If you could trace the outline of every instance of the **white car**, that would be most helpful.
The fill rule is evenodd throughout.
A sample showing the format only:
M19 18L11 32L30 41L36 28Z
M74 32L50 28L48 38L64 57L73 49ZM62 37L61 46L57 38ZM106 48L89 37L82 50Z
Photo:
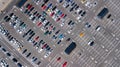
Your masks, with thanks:
M72 29L71 29L67 31L69 34L72 32Z
M34 48L38 49L40 47L37 46Z
M43 23L44 26L48 21L46 19Z
M20 11L23 11L24 8L22 7L21 6Z
M44 58L47 58L50 54L48 51L46 54L45 52Z
M59 25L62 27L63 27L65 23L63 22Z
M38 53L41 53L43 49L41 47L38 51Z
M36 19L32 22L35 23L36 23L37 20Z
M57 20L57 16L55 15L54 14L52 18L54 19L55 22Z
M49 52L48 50L44 56L44 58L46 58L50 55L53 50L54 49L50 49Z
M102 26L97 26L96 29L96 31L100 31L101 27Z
M83 21L82 20L81 16L79 16L76 18L78 21L79 22Z
M34 41L33 40L32 37L29 41L30 42Z
M15 41L15 39L14 38L9 42L14 43Z
M88 2L84 5L87 6L89 8L91 8L93 5L89 2Z
M17 45L17 43L16 39L13 39L13 45Z
M63 5L64 9L68 4L66 1Z
M78 13L81 9L80 7L79 10L78 8L76 12Z
M92 40L91 39L88 43L88 45L93 46L94 45L94 41Z
M31 19L35 16L32 15L28 18Z
M16 16L17 15L14 15L10 18L13 20Z
M39 5L41 1L42 0L40 0L35 3L38 5Z
M44 33L45 32L45 28L43 27L41 27L41 29Z
M17 31L19 34L22 34L22 29L19 28Z
M60 10L56 9L55 9L54 13L55 11L55 14Z

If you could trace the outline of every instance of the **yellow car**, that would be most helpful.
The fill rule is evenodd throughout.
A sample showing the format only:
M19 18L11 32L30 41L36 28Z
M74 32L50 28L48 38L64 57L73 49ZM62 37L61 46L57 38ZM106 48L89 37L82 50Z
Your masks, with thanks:
M19 48L16 50L21 51L23 46L21 45L16 46Z
M49 8L47 11L48 15L51 11Z
M50 12L52 10L48 9L47 12Z
M81 0L81 3L83 4L88 1L84 0Z
M85 35L82 31L80 34L80 37L83 37Z
M17 50L20 51L22 48L19 47Z

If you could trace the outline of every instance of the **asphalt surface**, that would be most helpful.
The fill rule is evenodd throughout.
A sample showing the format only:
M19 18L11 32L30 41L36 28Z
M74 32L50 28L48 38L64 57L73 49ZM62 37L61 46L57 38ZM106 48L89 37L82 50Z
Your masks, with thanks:
M36 24L32 23L32 22L29 18L29 16L20 11L20 8L16 7L17 6L11 7L18 1L11 3L11 5L6 9L6 13L2 14L1 14L0 18L4 17L4 16L8 15L12 12L17 16L23 21L27 24L28 27L27 28L24 32L28 31L28 29L31 29L36 33L33 39L37 36L38 36L48 44L53 50L51 54L46 58L44 58L46 51L38 52L39 49L37 49L29 42L25 40L29 37L27 36L24 38L21 36L25 33L20 34L16 31L18 30L10 26L9 22L5 22L2 18L1 21L1 25L10 32L10 34L18 40L24 46L19 52L18 50L16 46L15 46L7 40L7 38L2 34L0 34L1 36L0 40L1 42L0 44L3 44L14 56L15 57L22 63L24 67L26 66L29 67L62 67L63 63L66 62L67 62L67 66L65 67L120 67L120 42L120 25L119 21L120 13L120 9L119 11L120 4L119 0L99 0L101 1L95 0L91 1L93 4L93 2L97 2L97 6L93 7L90 8L81 3L80 0L75 0L76 3L79 4L79 5L82 10L86 10L86 14L80 22L76 19L78 15L75 15L74 12L68 12L69 8L64 8L63 5L65 3L58 3L57 0L53 1L54 0L50 1L46 4L53 2L52 3L57 6L58 9L63 10L61 11L65 14L67 14L67 18L65 20L65 24L62 28L60 25L61 21L57 22L55 22L48 14L46 18L46 19L50 21L51 24L55 26L57 30L62 30L59 32L65 34L65 38L63 39L62 43L58 45L57 43L59 39L54 40L53 41L52 36L55 32L50 35L44 35L44 31L41 30L41 28L36 26ZM70 55L65 54L64 50L65 50L72 41L76 42L77 46L72 52ZM97 16L98 12L99 13L103 7L107 7L109 9L109 13L102 19L99 19ZM24 6L28 3L31 3L35 8L36 9L32 12L36 11L36 10L42 14L41 12L43 11L40 6L41 4L40 5L36 5L32 0L28 1L24 4L23 8L24 10ZM74 22L75 20L75 25L72 31L69 33L70 28L67 24L71 18ZM37 62L33 63L30 59L34 56L36 56L41 63L40 65L36 65ZM12 60L8 58L8 60L8 64L12 65L9 67L16 67L16 64L13 62L9 62ZM91 27L86 29L85 24L87 22L91 23ZM88 43L91 40L95 41L93 46L88 45ZM99 24L101 27L102 28L98 31L95 30L95 29ZM25 57L30 51L31 53L30 57L27 58ZM22 54L22 53L24 49L28 49L28 51L24 54ZM0 52L0 58L4 56L5 54L2 52ZM72 39L68 42L66 42L67 37ZM109 14L113 15L108 19L107 18L108 14ZM58 56L59 57L61 57L61 61L57 61ZM80 36L81 31L82 32L85 34L82 36Z

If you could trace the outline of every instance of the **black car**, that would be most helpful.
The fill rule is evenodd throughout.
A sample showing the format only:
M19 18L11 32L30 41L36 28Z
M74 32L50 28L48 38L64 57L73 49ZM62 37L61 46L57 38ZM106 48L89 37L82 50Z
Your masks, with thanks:
M66 4L68 5L64 8L68 8L69 6L69 4Z
M46 50L50 51L49 50L51 49L49 45L47 45L46 48Z
M81 15L81 16L85 16L86 12L85 10Z
M37 17L34 17L30 20L34 21L36 18Z
M26 40L29 41L30 41L32 37L30 37Z
M31 30L29 33L29 35L31 35L35 32Z
M72 22L72 21L71 19L68 23L69 26Z
M60 40L56 43L59 44L61 43L61 40Z
M18 67L22 67L22 64L21 63L17 63L17 65Z
M44 27L45 27L51 22L48 21L45 25Z
M39 44L40 44L45 41L41 40L40 39Z
M55 32L56 35L61 31L59 30Z
M10 41L15 37L11 37L10 39L9 37L9 41Z
M72 39L70 38L69 38L65 41L70 41Z
M46 4L42 4L41 7L42 7Z
M29 12L28 11L27 8L24 12L25 14Z
M27 34L28 33L24 33L22 37L24 38Z
M26 49L22 52L23 55L26 51L27 53L27 49Z
M11 56L11 54L10 53L6 53L7 56Z
M23 22L22 22L18 25L21 26L25 23Z
M32 54L30 53L29 53L25 56L28 57Z
M36 11L32 14L35 15L37 14L37 11Z
M4 48L2 48L2 51L6 52L6 49Z
M15 58L11 59L14 60L12 61L17 63L18 60Z
M30 37L32 38L35 34L34 32L33 32Z
M5 15L4 20L8 19L8 16L6 16Z
M37 42L36 42L32 45L35 46L37 45Z
M76 6L75 9L76 10L80 7L78 6Z
M34 58L32 62L38 61L37 60L37 58Z
M33 7L29 10L31 11L35 8Z
M111 17L111 14L110 14L106 17L109 18Z
M41 61L39 61L38 60L37 65L40 65Z
M53 12L57 7L58 6L54 6L52 9Z
M8 22L12 19L9 17L4 21Z
M29 29L26 34L30 33L30 32L33 30Z
M44 3L46 3L50 0L43 0Z
M72 6L76 3L74 2L70 5Z
M15 13L10 13L9 15L11 18L14 14Z
M71 9L68 11L72 12L73 10L73 8L69 8Z
M61 3L64 1L62 0L57 1L60 3Z
M84 11L82 10L81 10L77 13L80 14Z
M26 6L26 8L30 5L29 2Z

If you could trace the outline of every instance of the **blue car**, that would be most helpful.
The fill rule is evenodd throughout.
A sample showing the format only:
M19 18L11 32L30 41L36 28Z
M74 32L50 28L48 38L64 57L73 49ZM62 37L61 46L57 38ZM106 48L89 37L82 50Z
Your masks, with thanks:
M62 0L58 0L59 3L62 3L64 1Z
M62 40L65 36L63 35L65 34L61 34L57 37Z
M49 3L48 6L49 9L52 5L52 3Z

